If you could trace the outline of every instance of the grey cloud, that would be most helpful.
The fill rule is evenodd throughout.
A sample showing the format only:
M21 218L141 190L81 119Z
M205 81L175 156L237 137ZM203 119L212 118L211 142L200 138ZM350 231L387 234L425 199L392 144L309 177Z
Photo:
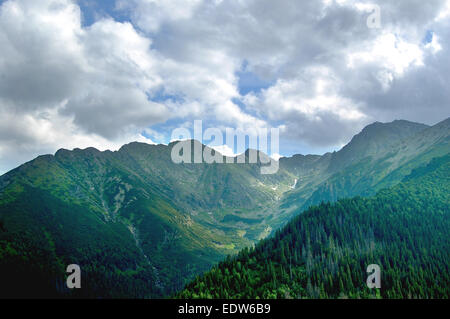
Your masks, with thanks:
M54 152L58 147L85 146L109 147L117 141L125 141L150 125L167 119L171 114L166 107L148 101L147 94L158 86L158 78L153 69L156 59L150 51L151 41L137 32L131 24L116 22L112 20L101 20L88 28L83 28L80 23L80 11L75 2L68 0L19 0L0 3L0 124L0 171L13 167L24 160L41 153Z
M90 133L99 133L103 136L113 139L121 136L127 128L131 125L138 129L149 126L168 119L166 107L160 104L149 102L145 93L135 88L119 87L121 88L97 87L100 92L89 92L84 96L77 97L69 100L68 104L61 110L61 114L66 115L74 115L74 122L81 128Z
M445 5L446 0L431 0L427 1L415 0L408 0L398 1L382 0L374 1L366 0L365 3L375 3L379 5L381 9L382 19L385 23L396 24L408 28L426 25L435 18Z
M1 122L2 141L0 145L0 157L15 143L24 151L36 141L27 128L26 117L39 122L39 112L56 111L50 118L60 131L57 121L68 121L82 134L116 140L126 132L135 131L174 117L189 121L194 115L232 122L282 124L286 126L284 138L292 142L331 147L345 142L364 125L373 120L389 121L398 118L433 123L448 116L449 58L450 41L448 21L434 21L444 5L444 0L377 1L381 8L382 29L368 29L366 22L369 12L357 10L350 0L341 5L332 0L327 7L322 1L261 0L237 1L202 1L158 0L117 1L117 8L132 15L133 25L112 20L101 20L86 28L81 27L78 6L68 0L21 0L8 3L18 5L22 15L16 18L8 12L4 3L0 23L0 114L14 114L20 123L8 125ZM392 80L387 86L380 82L379 73L392 71L384 64L383 57L362 62L350 69L347 64L348 55L360 51L373 56L373 42L384 33L391 33L420 48L424 54L424 66L407 66L402 74L392 73ZM239 95L237 73L245 63L246 69L272 85L272 100L267 88L258 94ZM442 50L434 54L423 47L423 38L430 29L439 37ZM158 97L158 91L179 98L173 101L151 102L148 98ZM325 97L336 99L336 105L314 105ZM229 107L233 99L239 99L245 104L240 108ZM39 20L41 14L57 15L45 23ZM328 81L325 92L317 92L320 81Z
M248 106L243 110L251 110L261 118L269 121L274 120L286 124L290 138L296 136L298 140L323 145L337 144L354 134L362 126L372 120L392 120L396 118L423 119L423 114L432 109L432 114L424 118L430 124L440 117L446 117L445 101L449 99L443 89L447 82L447 73L442 72L443 68L436 68L430 59L426 59L424 67L410 68L401 76L395 76L389 89L384 88L378 77L381 72L387 72L380 61L366 62L353 69L347 68L346 61L348 54L362 50L369 50L375 39L385 32L392 32L419 46L428 29L434 27L435 19L445 4L444 0L420 1L375 1L381 7L382 29L368 29L366 21L371 12L358 10L349 1L343 5L331 1L327 7L320 1L273 1L267 0L238 2L234 1L199 1L189 12L189 16L180 19L172 18L158 20L158 32L153 26L145 23L152 13L148 8L148 2L136 0L133 5L137 8L134 21L153 38L153 47L163 56L188 65L194 65L214 71L217 61L211 62L209 58L211 52L219 52L229 61L233 61L231 72L237 72L243 61L247 61L247 70L255 73L264 80L274 82L281 80L294 82L300 79L303 83L294 94L301 95L302 100L315 96L315 81L321 76L308 73L311 68L325 68L330 70L334 86L331 91L352 103L348 107L362 112L366 115L358 120L350 120L331 112L318 110L314 117L306 116L301 112L289 109L283 111L276 102L270 105L259 99L256 105ZM162 13L165 2L154 1L152 11L156 5ZM299 127L316 127L317 134L310 130L300 130ZM321 123L326 123L327 130L321 131ZM189 84L184 93L188 95L196 90L189 91ZM414 98L413 88L422 98ZM372 0L359 3L374 4ZM420 84L423 79L429 83ZM290 98L281 95L279 99ZM442 59L441 63L450 64Z
M364 112L374 118L381 121L390 121L394 119L404 119L432 124L436 123L450 116L450 93L448 89L450 85L450 24L448 20L435 24L428 25L439 38L442 49L436 53L425 51L424 65L409 69L401 76L395 78L389 89L385 91L377 80L375 75L380 68L376 65L368 65L352 73L346 73L343 69L342 73L348 79L347 85L341 88L343 94L366 104Z
M385 93L375 92L366 97L368 106L373 106L374 110L370 109L367 112L372 112L379 117L385 120L395 118L400 119L405 119L433 124L438 122L444 119L450 115L450 93L448 89L450 86L450 62L448 48L438 53L438 57L430 58L427 62L427 67L414 69L409 72L403 77L396 80L389 91Z
M144 64L151 63L150 40L138 35L130 24L120 24L110 20L102 20L88 28L83 29L80 24L80 13L77 6L68 1L47 1L40 7L28 1L16 2L3 5L1 15L0 46L5 48L0 59L0 95L3 101L9 101L15 111L25 113L29 110L34 110L64 107L59 113L74 117L74 121L81 129L110 138L115 138L130 127L142 128L167 119L168 115L167 110L161 105L149 102L146 95L159 80L151 74L151 67L146 68L138 63L142 59ZM55 21L40 16L54 14ZM7 6L17 4L16 10ZM68 21L57 21L65 18Z
M21 109L34 109L46 105L58 103L76 90L79 82L80 66L75 55L66 49L58 37L62 31L55 31L55 27L51 21L40 20L33 16L33 8L22 10L26 5L33 5L29 0L18 7L19 14L11 14L15 3L11 2L3 3L0 15L0 46L2 51L0 55L0 96L4 99L14 102Z
M319 112L317 115L317 120L311 120L301 114L297 114L292 117L292 120L286 120L287 131L282 135L293 143L301 141L315 149L325 148L332 149L349 142L352 136L363 128L363 127L371 121L344 121L335 115L333 114Z

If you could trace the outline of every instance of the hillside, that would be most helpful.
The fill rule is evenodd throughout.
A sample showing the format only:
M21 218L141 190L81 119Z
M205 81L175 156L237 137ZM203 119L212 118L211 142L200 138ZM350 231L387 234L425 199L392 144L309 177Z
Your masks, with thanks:
M394 186L414 169L429 162L434 157L442 156L450 152L450 118L430 127L421 124L404 121L396 121L389 123L375 123L366 127L338 152L323 155L318 161L320 169L313 171L312 176L307 175L299 179L296 190L286 195L283 200L282 207L294 207L304 209L324 201L335 201L342 198L360 195L368 196L373 195L379 190L383 188Z
M229 258L188 285L177 297L184 298L444 298L449 299L450 274L448 270L450 257L450 197L450 155L431 160L429 164L414 171L395 187L378 192L376 196L368 198L358 197L340 200L333 204L329 203L313 206L290 222L272 238L264 240L251 249L245 249L234 258ZM381 290L370 291L366 286L366 266L377 263L381 269Z
M159 297L171 294L180 289L190 280L224 258L269 236L310 205L356 195L371 195L381 188L396 185L414 169L423 166L433 158L449 153L449 119L431 127L404 121L383 124L377 123L366 128L339 152L316 155L298 155L280 160L280 169L276 175L260 175L260 164L174 164L170 157L173 145L151 145L140 143L131 143L114 152L109 151L101 152L93 148L69 150L61 149L53 155L44 155L17 168L0 177L0 274L3 285L0 292L12 296L38 296L125 297ZM84 272L85 284L79 291L69 291L64 288L65 266L73 263L79 264Z
M65 277L64 265L75 263L80 265L85 273L88 283L78 294L89 297L152 297L163 296L183 286L188 278L207 269L227 255L255 242L267 226L263 225L265 216L259 212L278 193L273 191L270 178L259 174L259 167L248 165L221 165L173 164L170 158L171 146L132 143L123 147L117 152L101 152L92 148L71 151L60 150L54 155L42 156L0 177L0 219L3 225L0 237L0 267L7 278L14 278L10 288L2 290L10 294L34 294L41 290L42 282L52 281L45 293L52 295L66 294L60 281ZM30 276L21 277L14 269L21 269ZM25 290L19 283L23 281L29 285ZM283 174L276 176L278 186ZM258 215L253 212L251 208L258 209ZM55 292L54 281L58 282Z

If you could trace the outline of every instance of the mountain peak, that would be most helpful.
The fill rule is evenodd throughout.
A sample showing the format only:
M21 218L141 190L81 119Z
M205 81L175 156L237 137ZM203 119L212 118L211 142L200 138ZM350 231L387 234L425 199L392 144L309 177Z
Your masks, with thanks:
M128 150L136 150L145 148L149 148L159 146L161 145L166 146L162 144L151 144L142 142L134 141L133 142L127 143L120 147L119 152L122 152Z
M79 154L90 155L97 155L101 153L108 152L107 150L103 152L93 147L88 147L84 149L79 148L75 148L72 150L70 150L62 148L56 151L55 155L54 156L58 158L59 157L60 158L66 156L71 156Z
M402 139L415 134L431 126L420 123L412 122L404 120L396 120L389 123L375 122L364 127L362 131L353 137L352 140L340 151L353 147L358 144L363 143L365 148L369 150L369 144L380 143L385 143L385 145L394 143Z
M424 124L402 120L396 120L389 123L375 122L364 127L362 131L353 137L352 140L339 151L333 154L333 158L329 168L333 171L339 169L345 166L358 161L368 156L385 153L387 151L395 144L430 127Z
M375 122L364 127L362 131L358 134L355 137L363 133L372 133L379 134L385 132L392 132L396 131L402 135L410 135L411 132L416 133L420 131L429 127L430 126L420 123L418 123L405 120L393 120L395 121L385 123L381 122Z

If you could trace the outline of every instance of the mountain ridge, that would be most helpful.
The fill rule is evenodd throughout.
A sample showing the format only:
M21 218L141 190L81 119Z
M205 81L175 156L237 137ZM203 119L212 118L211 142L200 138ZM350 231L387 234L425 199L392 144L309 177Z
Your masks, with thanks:
M354 138L364 132L372 129L372 128L377 126L390 127L399 123L407 123L418 127L429 128L437 125L448 126L450 121L450 117L433 125L428 125L420 123L404 120L396 120L389 122L379 122L377 121L367 125L358 133L343 147L338 151L332 152L328 152L321 155L317 154L305 154L297 153L290 156L284 156L279 159L287 160L297 158L322 157L329 154L337 153L342 150L351 143ZM143 145L147 146L160 148L169 147L173 146L176 142L174 141L167 144L160 143L158 144L153 144L142 142L132 141L123 145L117 150L111 150L107 149L102 151L94 147L79 148L77 147L71 150L63 148L58 149L55 153L51 154L44 154L40 155L35 158L36 159L40 157L55 156L59 153L74 152L78 152L83 151L87 152L112 153L123 151L124 149L138 145ZM7 172L0 176L0 177L12 171L22 165L29 163L34 160L30 160ZM247 148L243 153L246 154L251 149ZM215 151L224 156L226 155L221 154L220 151ZM239 154L232 157L236 157L243 154ZM259 152L264 154L264 152L257 150ZM202 144L204 147L209 145ZM195 141L194 139L190 139L190 141Z

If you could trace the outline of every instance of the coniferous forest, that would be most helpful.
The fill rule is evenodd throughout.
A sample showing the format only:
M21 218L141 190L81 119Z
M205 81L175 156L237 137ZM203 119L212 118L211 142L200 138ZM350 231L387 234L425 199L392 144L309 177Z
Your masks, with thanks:
M450 274L449 270L450 252L450 155L434 159L426 166L415 170L393 189L383 189L371 198L358 197L340 200L333 204L325 203L312 207L294 219L272 237L259 243L254 248L242 250L235 258L229 258L202 276L198 277L176 296L180 298L448 298L450 293ZM371 264L378 264L381 268L381 289L368 289L366 285L366 267Z

